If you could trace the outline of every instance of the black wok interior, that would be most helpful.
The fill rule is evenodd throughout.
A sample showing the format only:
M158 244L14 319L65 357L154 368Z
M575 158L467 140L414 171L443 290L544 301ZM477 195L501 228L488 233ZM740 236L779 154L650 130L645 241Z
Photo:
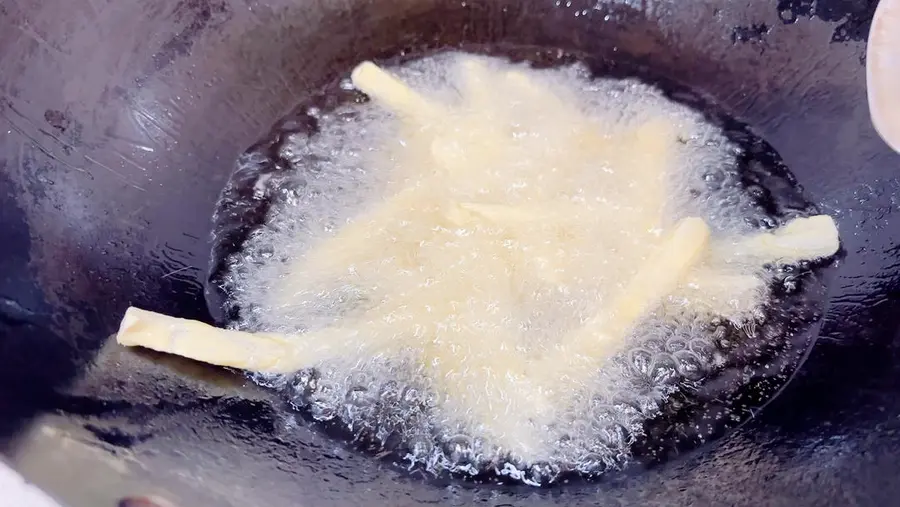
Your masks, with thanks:
M877 136L869 120L865 92L865 39L876 1L693 0L680 2L645 0L599 1L275 0L53 1L0 4L0 452L25 476L71 505L112 505L129 494L157 494L181 505L420 505L443 502L453 505L892 505L900 493L900 331L897 248L900 243L900 159ZM312 93L348 72L358 61L462 44L538 46L586 54L674 80L713 102L771 144L818 207L838 220L844 253L836 268L812 352L785 390L763 409L761 399L748 423L714 443L649 469L611 476L595 484L564 485L544 490L432 482L353 450L282 410L283 400L232 373L146 352L124 351L107 340L129 304L188 318L223 319L220 307L206 304L205 283L209 274L213 209L239 154Z

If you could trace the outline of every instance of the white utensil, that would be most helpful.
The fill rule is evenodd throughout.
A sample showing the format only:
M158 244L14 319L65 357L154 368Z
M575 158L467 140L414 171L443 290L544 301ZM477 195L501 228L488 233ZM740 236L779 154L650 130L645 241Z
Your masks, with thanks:
M900 153L900 0L881 0L875 12L868 39L867 58L867 87L869 108L873 123L877 131L889 146Z

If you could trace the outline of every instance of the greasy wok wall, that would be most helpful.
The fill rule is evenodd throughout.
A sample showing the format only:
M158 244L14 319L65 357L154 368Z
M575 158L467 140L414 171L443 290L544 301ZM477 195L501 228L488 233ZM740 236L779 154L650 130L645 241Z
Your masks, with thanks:
M126 466L121 483L142 487L152 483L176 497L202 503L269 504L307 497L312 505L338 505L365 500L368 504L412 505L449 497L465 503L472 496L497 504L534 505L593 501L597 488L509 497L507 492L434 489L413 480L396 480L370 459L350 453L304 429L286 430L267 395L206 371L206 382L185 379L142 358L97 354L129 304L192 318L210 318L204 302L211 210L237 156L312 89L344 73L359 60L411 48L457 43L501 41L563 47L630 60L703 92L770 141L821 209L837 217L846 250L812 358L785 394L758 419L717 447L603 493L626 504L743 503L830 504L838 485L844 486L840 504L884 505L897 495L895 450L900 447L896 423L900 410L897 328L897 214L900 160L878 139L867 118L863 65L865 36L874 1L594 1L458 2L395 0L322 2L289 0L21 1L0 4L0 444L11 460L62 495L82 498L78 479L90 478L91 466L61 468L74 479L62 482L50 461L34 458L37 425L67 426L81 441L120 453L125 448L139 465ZM94 430L103 416L127 419L123 428Z

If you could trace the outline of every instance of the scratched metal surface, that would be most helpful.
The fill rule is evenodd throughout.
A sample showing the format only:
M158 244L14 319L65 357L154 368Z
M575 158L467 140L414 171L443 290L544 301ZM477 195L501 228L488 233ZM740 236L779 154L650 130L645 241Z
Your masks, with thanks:
M182 505L424 505L433 503L503 505L892 505L900 495L900 345L898 339L900 159L880 141L869 123L864 91L864 39L875 1L748 0L485 1L389 0L364 1L229 0L17 0L0 3L0 449L25 476L75 506L111 505L128 494L158 494ZM747 425L706 448L641 473L613 478L596 485L540 491L463 486L436 488L335 443L279 408L279 400L234 375L169 358L135 354L105 343L129 303L190 318L210 318L203 299L213 204L232 169L234 158L310 91L368 56L457 41L527 43L593 52L612 50L706 94L773 144L814 201L837 218L846 250L816 344L807 363L785 392Z

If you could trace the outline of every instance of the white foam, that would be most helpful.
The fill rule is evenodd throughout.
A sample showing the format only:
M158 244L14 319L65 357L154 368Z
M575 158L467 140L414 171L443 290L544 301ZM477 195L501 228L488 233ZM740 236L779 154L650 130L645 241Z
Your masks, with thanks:
M562 197L573 203L598 200L594 208L608 215L585 217L583 224L593 234L570 259L578 259L573 278L559 286L524 284L499 293L469 300L483 319L474 323L486 339L515 329L523 339L514 343L494 343L487 354L503 354L508 348L530 354L554 349L561 335L591 316L631 275L634 255L649 256L654 232L626 224L631 218L648 216L661 204L666 224L691 215L703 217L718 236L748 233L752 220L766 217L740 189L735 147L699 114L665 98L659 90L636 81L593 79L581 65L544 71L479 56L493 77L513 70L549 89L611 135L660 119L677 129L679 140L664 172L666 203L651 204L639 165L605 166L590 158L574 158L559 150L569 146L571 128L557 115L541 116L541 107L518 96L485 89L526 120L518 126L528 138L521 161L507 159L496 171L485 170L484 177L511 182L502 192L507 203L527 205L535 194L522 190L549 168L534 161L564 161L573 177L535 190L543 196ZM302 372L289 386L318 419L340 418L355 434L364 434L387 445L409 448L408 461L436 472L446 470L472 474L489 469L528 482L543 482L569 470L591 474L624 464L645 419L657 414L659 403L685 379L698 380L720 360L713 352L709 315L696 313L689 290L668 301L666 313L649 317L634 328L625 350L589 379L572 384L567 403L554 408L554 418L537 426L516 416L516 403L507 404L507 413L492 415L522 442L537 438L539 445L510 450L499 445L488 429L463 412L472 406L442 398L415 348L374 355L354 350L309 372ZM419 133L404 131L391 113L372 103L346 105L333 112L317 113L320 132L313 136L296 134L281 152L294 171L258 184L276 185L283 198L272 208L267 223L246 242L243 259L232 269L235 302L245 310L238 328L286 333L319 329L357 318L363 311L383 302L380 290L391 289L386 299L410 287L397 283L384 266L397 264L372 252L373 278L360 278L361 264L348 264L347 269L323 280L301 269L309 250L385 199L385 195L408 182L394 169L409 163L409 144ZM460 104L460 87L455 64L468 55L444 53L389 70L425 96L451 104ZM459 374L473 397L502 404L503 390L464 369ZM484 196L489 183L471 178L436 189L436 195ZM732 320L751 319L761 293L750 291L746 301L735 301ZM461 269L482 269L495 258L479 258L476 263L459 259ZM753 266L728 266L733 273L762 276ZM452 285L453 276L443 279L448 294L467 289ZM478 290L493 291L500 281L484 282ZM501 314L480 311L496 301ZM633 160L633 153L618 153L614 160ZM478 357L474 349L466 349L458 357ZM370 322L368 329L385 329L384 322ZM519 170L518 180L500 171ZM448 247L437 245L432 252L445 252ZM506 304L515 298L521 302L516 308ZM407 283L423 283L413 276Z

